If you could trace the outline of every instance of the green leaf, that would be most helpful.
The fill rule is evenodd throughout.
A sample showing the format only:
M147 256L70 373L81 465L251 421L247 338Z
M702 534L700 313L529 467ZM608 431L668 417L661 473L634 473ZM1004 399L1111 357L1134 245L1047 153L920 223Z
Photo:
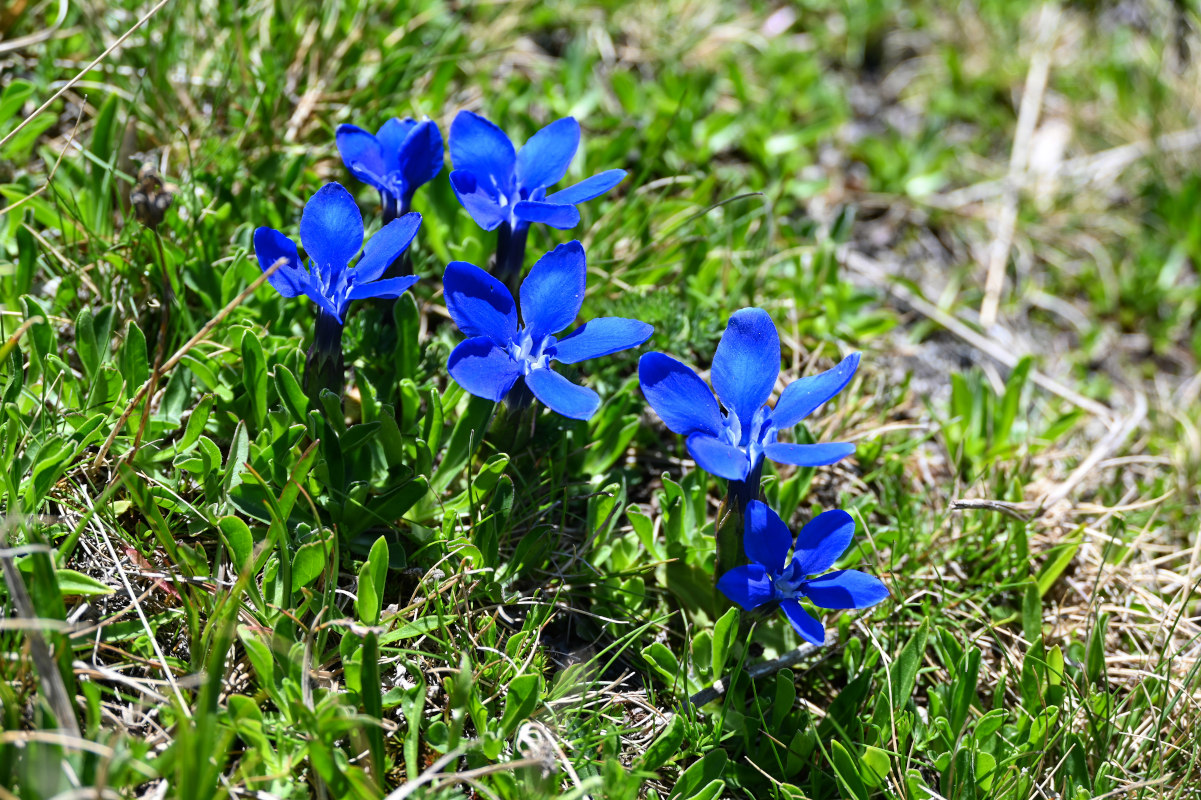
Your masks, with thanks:
M991 789L996 772L997 762L996 758L990 753L982 751L975 752L975 779L980 788L986 792Z
M126 394L131 397L149 379L149 360L145 336L134 320L130 320L127 326L125 338L120 350L120 371L126 383Z
M92 136L91 153L99 159L100 163L93 163L97 185L101 184L108 175L108 170L101 166L107 164L109 159L115 157L114 133L116 125L117 94L110 94L100 108L94 122Z
M1047 653L1047 672L1048 682L1050 686L1060 686L1064 678L1064 668L1065 662L1062 650L1059 645L1054 645Z
M1022 624L1024 636L1029 643L1042 636L1042 613L1041 596L1037 582L1029 581L1026 586L1023 599L1022 610Z
M999 416L994 433L996 444L1005 445L1009 444L1013 425L1021 408L1021 397L1026 384L1032 364L1032 359L1029 355L1021 358L1008 377L1003 396L1000 403Z
M703 757L691 765L682 773L675 786L669 795L669 800L692 798L715 781L720 781L728 762L728 756L725 750L720 747L709 752Z
M721 780L715 780L706 785L696 792L690 795L686 800L716 800L721 796L726 784Z
M346 498L343 534L351 538L371 526L391 524L402 517L430 491L424 478L417 478L402 483L378 495L366 497L363 503L351 497Z
M1109 617L1108 613L1102 613L1098 616L1090 634L1085 657L1085 674L1089 682L1095 685L1103 683L1106 677L1106 667L1105 660L1106 648L1105 643L1107 626Z
M241 476L246 472L249 455L249 439L244 421L239 420L235 428L225 466L224 485L227 492L238 486L243 482Z
M71 569L56 569L56 576L60 593L64 596L92 596L113 594L115 590L96 579Z
M887 751L871 746L866 746L861 761L862 763L860 773L866 784L874 788L880 786L888 777L890 765L890 759Z
M90 307L85 306L78 315L75 322L75 334L76 350L86 374L90 378L95 374L99 367L101 360L101 354L97 344L94 328L94 318Z
M981 746L988 746L988 740L995 736L1005 723L1008 713L1005 709L994 709L981 717L976 723L973 733Z
M951 717L949 722L952 736L958 738L970 713L971 707L977 696L976 690L981 659L981 651L970 644L960 664L951 687L950 708Z
M731 649L736 640L738 632L738 610L732 606L715 623L713 633L712 656L712 673L715 680L721 679L723 675L723 670Z
M20 111L24 104L34 92L34 86L28 81L21 79L11 79L0 96L0 126L2 126L16 114Z
M340 437L340 444L343 455L348 456L360 447L370 441L378 440L378 432L381 427L381 422L361 422L348 429L346 433Z
M900 710L907 703L915 688L917 675L925 653L929 629L929 619L925 618L912 638L908 641L891 666L890 675L890 690L894 710Z
M224 540L231 559L232 566L239 572L249 563L253 553L253 538L248 526L243 520L235 516L225 516L218 520L218 528Z
M262 427L266 415L267 401L267 384L266 361L258 333L247 329L243 334L241 343L242 359L242 382L250 401L251 417L257 431Z
M1037 576L1037 584L1040 596L1045 596L1050 589L1066 569L1076 554L1083 540L1082 531L1053 547L1054 555L1044 563Z
M281 402L295 421L301 424L307 424L308 398L296 377L287 367L281 364L276 364L273 371L275 379L275 390Z
M188 450L198 441L208 422L214 403L214 397L210 394L205 394L190 415L184 434L178 443L176 448L177 452L184 452Z
M918 682L918 671L921 667L921 660L926 654L926 640L930 635L930 620L925 619L897 655L889 668L889 694L882 693L876 703L876 710L873 715L873 720L882 730L891 728L892 716L903 709ZM892 704L892 715L889 711L890 699Z
M685 730L684 717L677 713L672 718L667 727L644 752L636 764L636 769L644 771L653 772L679 754L681 745L685 737Z
M413 620L380 637L380 644L388 644L429 634L441 628L441 619L436 615L428 615Z
M25 495L27 507L31 509L38 508L42 500L67 470L70 457L75 450L70 441L54 435L43 445L37 453L35 465L31 472L31 479L26 489Z
M656 671L670 684L674 684L681 673L678 659L666 645L660 642L654 642L642 650L642 654Z
M324 570L327 566L332 549L332 540L327 538L322 540L306 542L296 550L292 563L292 591L295 592L314 581Z
M838 740L832 740L830 744L831 750L831 762L840 786L852 797L856 800L868 800L868 792L857 768L854 760L846 748Z
M540 699L541 687L541 678L537 675L519 675L510 682L506 696L501 721L502 735L507 738L515 732L519 724L532 714Z
M397 377L404 379L417 379L417 365L420 358L420 314L415 298L411 292L405 292L394 303L393 312L396 334L396 343L393 355Z
M355 606L360 620L366 625L374 625L379 622L385 585L389 557L387 540L382 535L374 543L368 556L359 573L358 590Z

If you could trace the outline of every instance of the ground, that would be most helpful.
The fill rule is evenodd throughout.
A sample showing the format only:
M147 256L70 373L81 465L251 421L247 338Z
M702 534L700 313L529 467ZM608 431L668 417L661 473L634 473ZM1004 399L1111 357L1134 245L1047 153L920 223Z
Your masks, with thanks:
M327 3L16 3L0 11L0 382L3 386L0 797L45 798L92 786L118 797L866 797L1196 797L1201 749L1198 475L1201 470L1201 280L1201 15L1182 2L692 2ZM645 347L568 369L605 401L590 423L515 415L465 395L446 375L446 357L462 337L446 314L440 275L450 260L486 265L496 242L459 207L444 171L414 201L425 220L412 251L418 285L397 303L358 302L346 323L347 399L316 408L299 388L315 307L262 285L250 238L264 224L295 237L303 203L328 180L355 192L370 232L379 229L379 196L349 175L333 144L336 126L428 114L446 132L459 109L479 111L521 142L554 118L576 116L584 133L568 182L614 167L630 173L569 231L535 228L526 261L573 237L588 252L589 289L580 318L627 315L656 326ZM726 484L701 472L638 391L638 353L661 350L706 373L730 313L752 304L770 311L782 336L784 368L776 389L861 351L860 372L797 436L857 443L855 455L827 468L768 468L763 496L795 529L824 509L846 508L858 522L856 545L838 564L879 575L891 597L871 610L826 613L827 645L805 649L779 615L731 613L713 593L714 531Z

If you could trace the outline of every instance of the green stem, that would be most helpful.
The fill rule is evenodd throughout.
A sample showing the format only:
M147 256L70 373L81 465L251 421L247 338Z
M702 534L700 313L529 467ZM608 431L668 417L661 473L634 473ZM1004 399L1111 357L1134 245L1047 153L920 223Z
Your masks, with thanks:
M743 533L744 529L744 515L736 502L731 502L731 498L727 497L718 510L716 530L716 549L715 582L732 569L746 562L744 551ZM733 605L715 585L715 614L720 615Z

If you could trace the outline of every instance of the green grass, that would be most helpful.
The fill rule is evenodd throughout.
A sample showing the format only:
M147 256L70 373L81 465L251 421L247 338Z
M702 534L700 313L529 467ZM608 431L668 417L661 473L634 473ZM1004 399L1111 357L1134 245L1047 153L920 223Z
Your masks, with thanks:
M711 3L235 3L169 3L92 71L77 74L150 8L126 2L71 6L56 28L54 4L19 3L0 13L0 139L0 193L0 508L0 654L0 798L47 798L90 786L124 797L425 797L896 798L1193 797L1201 783L1198 538L1201 179L1194 145L1109 151L1196 126L1201 17L1185 3L1076 3L1063 7L1031 157L1054 160L1053 125L1068 130L1060 174L1022 183L998 326L981 331L977 316L1007 172L1028 69L1039 48L1039 7L1031 2ZM461 337L446 318L438 277L451 259L485 264L494 244L459 207L443 174L416 197L425 220L412 254L420 281L387 321L383 304L358 303L345 330L352 396L345 410L310 407L299 385L314 309L262 286L235 303L260 274L249 240L260 224L294 235L304 201L326 180L344 182L378 230L378 198L346 173L332 143L336 125L428 113L444 130L463 107L481 111L521 141L557 116L576 115L585 137L568 179L623 166L631 175L610 195L584 205L575 231L534 230L528 260L573 236L584 241L591 271L583 318L617 313L654 323L650 348L706 369L730 312L750 304L769 309L781 330L787 381L860 349L864 364L852 385L808 422L816 440L856 439L857 455L831 468L767 472L764 496L794 528L824 509L844 507L860 522L856 548L842 561L879 574L893 595L872 611L825 616L834 641L817 654L751 679L800 643L781 619L728 615L713 600L714 525L724 483L698 471L638 392L634 351L580 367L605 404L589 424L545 414L518 432L446 378L446 356ZM127 198L144 161L159 167L175 200L157 231L135 221ZM687 698L722 679L723 695L698 709ZM77 75L79 80L37 118L31 111ZM171 366L142 398L156 364Z

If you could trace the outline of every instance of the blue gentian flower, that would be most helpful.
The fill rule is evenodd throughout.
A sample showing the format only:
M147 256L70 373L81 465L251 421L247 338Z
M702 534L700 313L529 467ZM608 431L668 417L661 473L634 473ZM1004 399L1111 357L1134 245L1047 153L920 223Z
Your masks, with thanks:
M348 170L358 179L378 190L383 208L384 223L410 212L414 191L437 176L443 165L443 142L439 127L431 120L417 121L411 118L399 119L394 118L386 121L374 135L354 125L341 124L336 131L336 145Z
M716 586L732 601L747 611L776 603L802 638L816 645L824 644L824 628L799 602L802 597L821 609L861 609L877 604L888 596L888 590L880 579L852 568L814 577L829 570L851 544L855 526L853 518L845 511L833 510L822 513L804 526L795 540L786 525L770 507L756 500L748 504L745 525L745 553L752 564L736 567L722 575Z
M853 353L831 370L795 381L786 387L773 408L767 405L779 373L781 355L778 333L769 315L763 309L747 308L733 313L713 359L711 378L717 397L692 369L661 352L643 354L639 364L640 383L647 401L671 431L686 436L687 449L700 467L713 474L731 481L730 490L741 508L757 496L764 457L780 463L809 467L831 464L854 452L853 443L802 444L778 442L778 434L795 426L821 405L840 392L853 377L861 357Z
M580 138L579 124L574 118L566 117L551 123L536 133L518 151L500 128L472 111L461 111L450 126L449 147L454 168L450 175L451 185L461 203L475 221L487 232L500 228L497 255L497 275L520 274L523 264L526 234L531 223L544 223L558 229L569 229L578 224L581 218L575 205L598 197L617 185L627 174L621 169L608 170L571 186L548 195L547 189L562 180L577 150Z
M574 321L583 303L586 284L585 252L577 240L556 247L537 261L520 287L521 324L512 294L500 281L475 265L464 262L451 262L444 273L444 296L449 313L462 332L471 337L457 346L448 359L449 373L468 393L497 402L506 398L520 406L525 389L553 411L573 419L589 419L596 411L601 400L594 390L573 384L550 368L553 361L572 364L638 346L648 339L654 327L641 321L612 317L592 319L561 339L555 336Z
M305 206L300 223L300 237L308 258L308 268L301 262L295 242L275 229L260 227L254 233L254 252L264 272L282 258L286 263L270 277L269 282L284 297L306 296L318 306L315 340L306 363L305 384L315 398L325 388L340 394L344 372L342 358L341 336L345 314L352 300L371 298L397 298L418 280L415 276L380 279L387 267L406 250L421 224L421 214L410 213L388 223L363 246L364 228L361 213L349 192L338 183L329 183L318 190ZM350 263L361 249L363 255L352 269Z

